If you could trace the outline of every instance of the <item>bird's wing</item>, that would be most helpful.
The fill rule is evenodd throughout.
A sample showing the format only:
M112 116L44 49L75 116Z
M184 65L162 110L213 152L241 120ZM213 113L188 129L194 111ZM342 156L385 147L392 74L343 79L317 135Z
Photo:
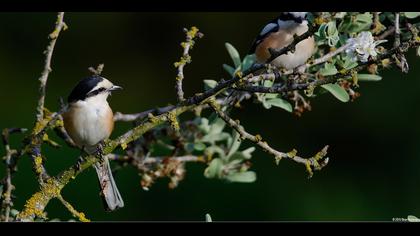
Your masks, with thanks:
M255 53L256 47L266 38L273 33L278 31L279 30L279 26L277 22L277 19L274 19L268 23L261 31L257 37L255 39L250 49L248 54L252 54Z

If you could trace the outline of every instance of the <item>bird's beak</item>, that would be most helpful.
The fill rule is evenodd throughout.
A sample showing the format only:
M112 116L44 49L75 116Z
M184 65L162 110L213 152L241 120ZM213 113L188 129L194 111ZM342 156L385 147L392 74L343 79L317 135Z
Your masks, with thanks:
M121 90L124 89L120 86L113 85L109 90L110 91Z

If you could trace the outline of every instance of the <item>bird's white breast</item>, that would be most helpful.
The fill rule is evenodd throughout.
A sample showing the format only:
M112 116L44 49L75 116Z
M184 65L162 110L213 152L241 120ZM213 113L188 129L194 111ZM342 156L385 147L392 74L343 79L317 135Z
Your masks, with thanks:
M75 143L80 147L85 147L94 146L103 140L108 138L112 132L113 124L111 120L113 115L110 107L106 100L100 96L94 96L96 97L89 98L84 101L79 101L71 105L64 118L65 126L68 133Z

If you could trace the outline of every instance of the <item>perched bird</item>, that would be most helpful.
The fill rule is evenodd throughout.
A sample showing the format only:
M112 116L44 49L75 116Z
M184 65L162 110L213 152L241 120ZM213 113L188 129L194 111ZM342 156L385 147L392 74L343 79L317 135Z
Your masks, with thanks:
M282 12L277 18L267 23L255 39L249 52L249 54L255 54L257 63L267 63L271 56L269 48L276 49L281 49L292 43L294 39L294 35L300 36L308 31L307 12ZM276 67L289 70L294 69L303 64L312 56L315 50L315 42L313 36L311 36L299 42L296 46L294 52L289 51L285 54L279 56L269 63ZM232 91L225 101L228 104L237 104L246 97L250 96L249 92L241 91ZM260 70L259 72L255 72L255 74L262 73Z
M81 80L74 88L68 97L68 105L67 109L63 114L64 127L71 138L78 147L90 154L94 153L101 150L101 143L111 135L114 127L113 113L107 101L108 96L115 90L122 89L121 87L115 85L108 80L100 76L95 75ZM102 195L106 209L110 211L123 207L124 203L114 180L108 159L104 156L101 160L97 162L94 166L98 176Z
M262 29L260 33L254 41L250 51L250 53L255 53L256 57L258 63L266 63L271 55L268 49L270 48L275 49L280 49L285 47L294 41L294 35L301 35L308 31L307 12L282 12L279 17L271 21ZM315 42L313 36L311 36L299 42L296 46L296 50L293 52L289 52L274 59L271 63L274 66L286 69L293 69L303 64L311 57L315 50Z

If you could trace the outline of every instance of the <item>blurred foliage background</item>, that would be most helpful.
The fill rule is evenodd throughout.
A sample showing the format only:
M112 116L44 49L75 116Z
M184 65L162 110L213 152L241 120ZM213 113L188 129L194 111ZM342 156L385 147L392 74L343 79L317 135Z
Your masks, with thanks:
M202 176L206 165L199 163L188 163L186 177L175 190L169 190L166 179L161 179L146 192L140 188L140 178L134 168L128 167L118 172L115 177L126 204L124 208L112 213L104 213L95 172L91 169L83 173L63 190L63 196L92 220L177 221L181 220L204 221L204 214L209 213L214 220L281 221L339 221L346 220L369 221L391 221L393 217L420 216L420 138L420 112L418 108L420 81L418 77L420 61L412 50L409 54L410 73L405 75L394 69L382 71L383 80L375 83L360 83L362 96L353 102L342 103L328 93L311 100L313 110L298 117L281 109L267 110L250 102L232 114L252 133L259 133L278 150L287 151L296 148L302 156L312 155L326 144L330 145L328 166L308 180L304 167L287 160L281 161L279 166L275 165L274 158L256 149L251 170L257 171L257 181L251 184L227 183ZM255 36L266 22L277 16L277 13L231 13L227 12L173 13L70 13L65 14L65 21L69 27L60 37L56 46L47 92L46 105L50 110L58 110L60 97L66 97L78 80L88 75L87 67L105 63L104 76L125 89L108 99L114 110L130 114L176 102L174 86L176 72L173 64L181 55L180 43L184 38L183 27L197 26L206 35L196 45L192 53L193 63L185 68L185 95L202 91L204 78L217 80L230 77L222 68L223 63L232 64L223 44L230 41L243 56L247 52ZM1 108L0 127L33 127L37 100L38 78L42 69L44 57L42 53L47 43L47 36L53 29L56 13L0 13L0 104ZM16 209L21 209L25 201L38 188L29 159L26 155L20 161L19 170L14 179ZM76 161L79 151L65 146L59 150L45 146L49 174L56 174ZM47 207L48 217L66 220L72 216L55 198ZM112 138L132 127L128 123L117 123ZM19 144L22 135L12 136L12 147ZM0 167L0 175L4 176L4 163Z

